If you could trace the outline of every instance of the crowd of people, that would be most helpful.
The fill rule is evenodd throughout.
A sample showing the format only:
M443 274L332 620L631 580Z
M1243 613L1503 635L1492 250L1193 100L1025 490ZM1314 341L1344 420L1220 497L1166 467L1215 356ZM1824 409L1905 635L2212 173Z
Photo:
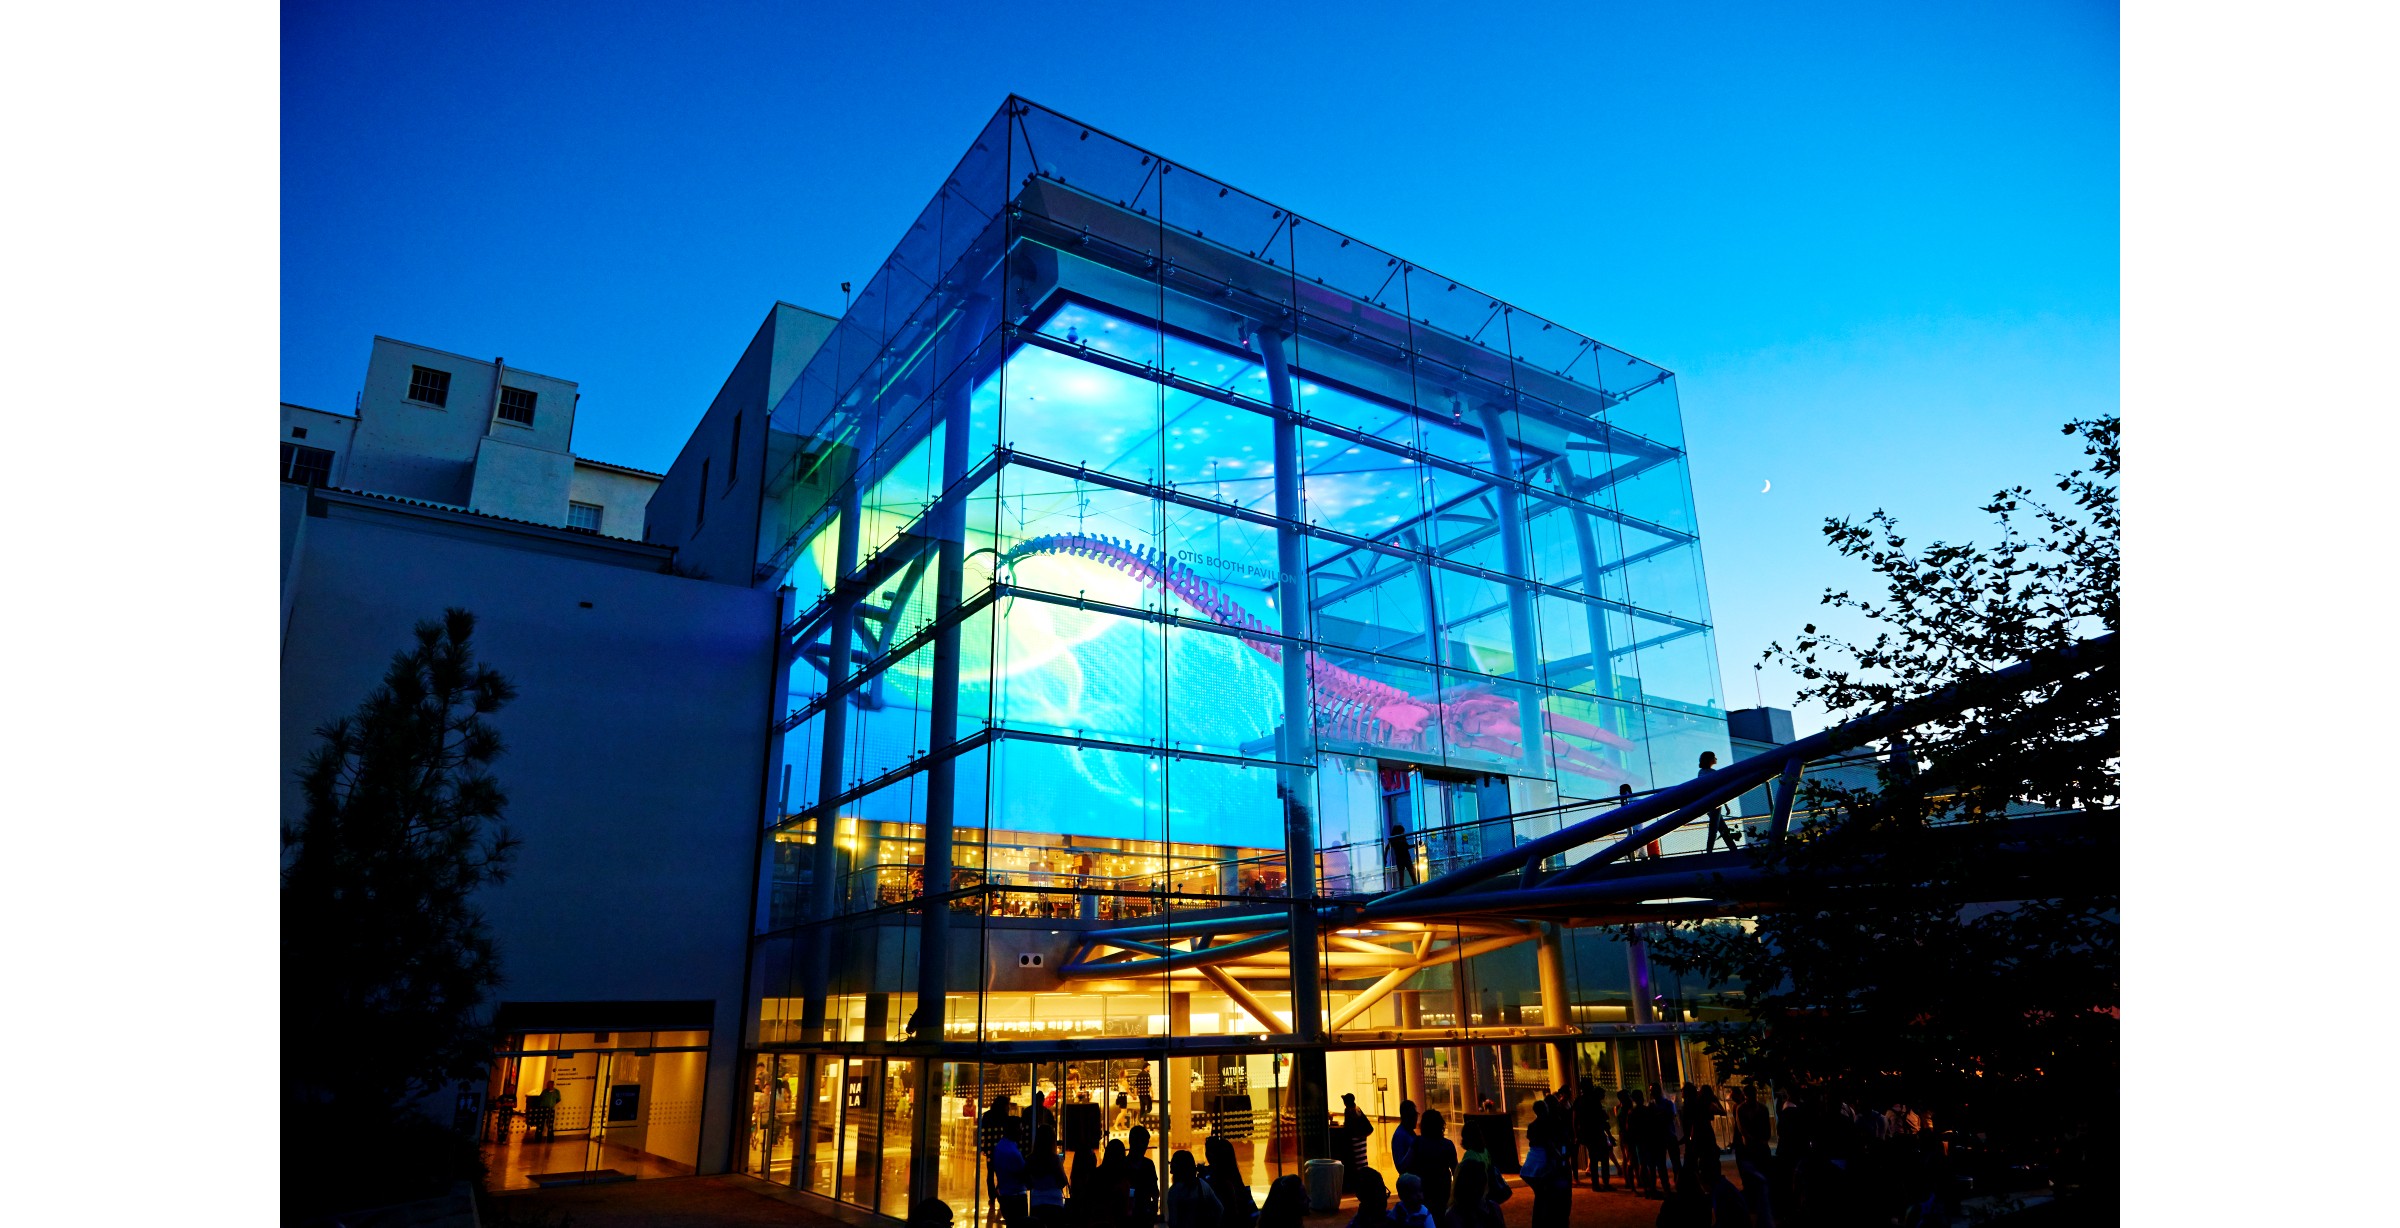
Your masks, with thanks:
M1863 1111L1828 1092L1775 1103L1745 1087L1624 1087L1612 1095L1587 1080L1533 1099L1518 1179L1530 1202L1530 1228L1565 1228L1577 1186L1657 1200L1660 1228L1763 1228L1864 1223L1915 1225L1935 1220L1942 1149L1928 1114L1905 1106ZM1058 1115L1036 1100L1021 1117L1003 1095L978 1119L978 1145L985 1154L990 1198L1004 1228L1294 1228L1301 1228L1310 1201L1300 1175L1281 1174L1256 1201L1232 1141L1213 1135L1203 1140L1201 1157L1180 1149L1167 1159L1164 1190L1146 1126L1105 1141L1071 1128L1062 1139ZM1515 1155L1514 1136L1484 1138L1471 1117L1454 1142L1445 1115L1404 1100L1388 1143L1397 1179L1390 1184L1366 1159L1373 1125L1348 1095L1333 1134L1345 1167L1343 1191L1357 1200L1347 1228L1505 1228L1501 1205L1517 1195L1501 1171ZM911 1228L950 1228L951 1208L928 1199L911 1218Z

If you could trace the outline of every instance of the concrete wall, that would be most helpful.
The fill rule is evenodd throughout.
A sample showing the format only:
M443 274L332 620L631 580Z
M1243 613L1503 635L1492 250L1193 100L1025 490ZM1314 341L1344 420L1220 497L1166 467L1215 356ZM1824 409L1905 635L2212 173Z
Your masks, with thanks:
M570 501L597 505L603 509L601 534L629 540L640 540L648 504L659 483L658 476L638 473L615 466L591 462L578 458L575 464L568 496Z
M519 698L493 718L509 749L493 768L509 799L509 824L524 841L511 880L482 897L506 976L499 1001L716 1001L700 1159L704 1173L727 1166L741 1034L744 957L760 812L774 594L659 574L665 551L568 531L496 524L468 514L418 509L353 495L298 492L305 501L305 548L296 553L283 658L282 719L285 821L297 822L300 800L290 778L314 744L312 729L362 701L417 622L456 604L478 613L478 654L517 685Z
M564 525L574 467L572 457L563 452L552 452L497 433L481 441L473 474L469 505L474 511L547 525Z
M676 546L680 565L722 583L749 585L754 574L768 421L772 409L832 330L834 318L785 303L774 305L650 501L644 540ZM733 436L738 422L740 437L738 449Z

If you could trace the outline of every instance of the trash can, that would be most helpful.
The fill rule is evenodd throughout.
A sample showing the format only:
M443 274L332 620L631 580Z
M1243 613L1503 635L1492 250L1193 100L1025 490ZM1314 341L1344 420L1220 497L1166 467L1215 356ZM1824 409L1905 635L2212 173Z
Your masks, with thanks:
M1342 1161L1321 1158L1308 1160L1303 1167L1303 1176L1311 1211L1316 1213L1337 1211L1343 1192L1346 1170Z

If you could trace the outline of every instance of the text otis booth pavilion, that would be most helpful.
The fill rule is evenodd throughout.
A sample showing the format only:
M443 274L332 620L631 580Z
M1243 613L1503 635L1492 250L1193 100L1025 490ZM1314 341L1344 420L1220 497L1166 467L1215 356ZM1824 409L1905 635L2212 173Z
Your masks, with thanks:
M1344 1091L1387 1116L1404 1096L1451 1113L1509 1112L1574 1069L1612 1087L1685 1058L1631 996L1627 950L1601 932L1486 919L1341 928L1325 906L1402 886L1556 828L1571 803L1688 780L1702 750L1728 750L1673 377L1666 371L1040 107L1012 98L994 118L772 413L757 582L783 592L784 656L757 895L737 1168L891 1216L934 1194L970 1217L985 1183L974 1118L998 1096L1056 1098L1069 1132L1151 1130L1160 1157L1216 1133L1237 1141L1258 1185L1327 1149L1323 1115Z

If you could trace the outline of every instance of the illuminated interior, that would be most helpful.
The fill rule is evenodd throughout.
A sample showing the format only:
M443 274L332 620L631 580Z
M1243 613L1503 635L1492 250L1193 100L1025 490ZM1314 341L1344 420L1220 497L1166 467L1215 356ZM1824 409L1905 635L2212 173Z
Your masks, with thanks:
M1294 914L1424 881L1557 828L1571 809L1688 780L1702 751L1729 753L1672 374L1022 100L1010 100L772 414L760 582L787 590L775 819L762 835L742 1162L753 1174L896 1216L913 1189L980 1217L978 1117L997 1095L1095 1099L1111 1138L1150 1129L1161 1156L1216 1134L1239 1142L1254 1179L1297 1168L1297 1126L1343 1090L1386 1117L1405 1095L1425 1107L1504 1114L1572 1069L1611 1085L1662 1059L1595 1032L1629 1018L1627 954L1603 932L1500 921L1295 930Z

